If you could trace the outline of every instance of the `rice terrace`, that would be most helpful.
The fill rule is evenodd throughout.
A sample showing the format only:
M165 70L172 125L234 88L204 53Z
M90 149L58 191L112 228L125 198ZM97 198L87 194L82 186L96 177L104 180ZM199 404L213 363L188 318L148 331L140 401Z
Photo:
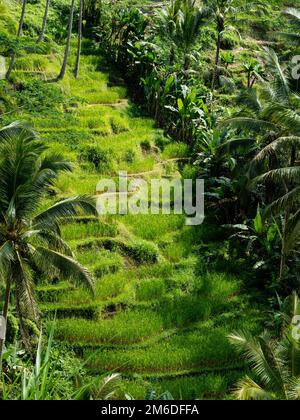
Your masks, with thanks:
M141 1L75 0L0 0L0 314L0 400L121 400L124 408L128 400L300 400L300 83L300 1L190 0Z

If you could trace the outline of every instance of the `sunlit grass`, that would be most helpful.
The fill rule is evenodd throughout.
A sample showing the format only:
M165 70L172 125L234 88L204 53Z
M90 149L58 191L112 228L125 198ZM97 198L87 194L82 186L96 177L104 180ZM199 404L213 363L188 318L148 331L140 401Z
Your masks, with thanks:
M204 325L197 330L176 335L155 344L151 344L147 349L141 348L136 349L120 350L114 349L110 351L86 351L85 356L88 360L88 367L93 370L109 371L115 369L126 372L148 373L152 372L161 373L191 370L195 369L211 370L223 369L241 365L241 360L233 351L232 347L227 339L230 329L223 327L213 328L213 324ZM236 325L245 326L245 323L240 323L236 322ZM249 329L249 321L247 326Z
M73 319L59 320L56 333L59 338L72 342L95 344L111 343L120 344L127 344L140 342L148 338L154 334L158 334L163 328L163 324L159 316L155 316L151 311L144 310L142 311L128 311L120 312L113 317L105 320L91 321L83 319Z

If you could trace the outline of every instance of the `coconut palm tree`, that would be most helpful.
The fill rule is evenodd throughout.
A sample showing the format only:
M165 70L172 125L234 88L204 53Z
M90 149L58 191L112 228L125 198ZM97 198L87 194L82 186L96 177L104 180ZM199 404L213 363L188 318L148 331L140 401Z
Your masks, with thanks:
M216 31L216 49L214 67L212 82L212 89L214 89L218 78L220 58L222 42L225 34L229 32L237 32L236 24L242 12L254 13L258 9L264 10L265 6L258 4L260 2L252 1L246 2L242 4L241 2L234 0L206 0L204 3L204 14L210 17L210 19L214 24Z
M283 333L279 340L274 340L267 331L256 337L246 333L234 333L229 336L229 340L236 348L239 353L251 364L255 379L249 376L239 381L234 392L235 398L239 400L300 400L300 337L298 329L300 325L295 325L294 321L300 314L300 303L298 295L295 292L289 299L289 311L281 314L283 318Z
M46 29L48 17L49 9L51 0L46 0L45 9L43 19L41 32L37 41L38 43L43 41L45 36Z
M74 70L74 75L76 79L78 77L80 60L81 51L82 35L82 26L83 20L82 22L83 14L83 0L79 0L79 7L78 26L78 39L77 52L75 65Z
M68 32L65 50L63 61L62 65L61 70L56 80L58 81L63 79L65 75L70 48L71 36L72 36L73 20L75 4L75 0L71 0L71 4L69 17L68 28Z
M190 63L190 57L191 51L199 35L200 30L204 23L204 17L200 8L196 6L196 0L172 0L171 3L162 9L158 16L158 26L163 37L168 38L171 44L170 63L173 64L175 57L175 51L178 50L183 52L184 58L184 69L188 70Z
M38 312L34 295L34 288L35 272L50 278L59 276L81 285L85 285L89 290L93 291L94 284L91 274L75 260L71 250L61 237L60 230L60 224L65 217L72 218L80 212L95 214L95 207L93 199L86 196L80 196L62 200L47 208L40 207L42 200L52 187L59 173L63 171L71 171L71 165L58 154L49 154L45 145L31 129L20 123L14 123L0 130L0 281L5 287L5 300L3 310L3 317L6 322L11 295L14 299L24 344L28 346L29 340L25 319L38 320ZM2 355L4 340L0 340L0 355Z
M298 25L300 30L300 11L297 9L292 7L288 7L290 8L285 9L284 13L293 21ZM277 35L279 35L287 39L289 39L296 42L299 42L300 38L300 31L298 32L281 32Z
M260 90L251 89L243 93L243 98L241 102L245 104L246 116L242 113L237 117L227 121L231 126L248 132L253 131L261 135L263 144L260 151L251 163L248 176L252 179L249 186L255 186L259 183L269 184L268 192L270 192L268 205L264 213L264 218L284 213L282 237L282 246L280 268L280 277L281 279L286 265L286 255L295 249L300 233L300 214L299 210L300 192L300 168L298 162L300 146L300 97L290 89L289 72L282 68L277 56L273 50L266 50L266 66L272 83L264 82Z
M218 69L220 60L221 46L222 42L222 38L226 32L233 29L234 30L232 26L229 26L230 17L237 11L234 7L234 0L209 0L205 5L207 12L206 12L211 18L214 22L217 34L216 44L215 63L213 76L212 83L212 89L214 89L218 75Z
M18 39L22 34L23 27L25 15L27 0L23 0L21 14L18 27L17 35ZM16 57L16 53L13 53L10 60L10 64L6 74L6 79L9 79L12 71L14 67Z

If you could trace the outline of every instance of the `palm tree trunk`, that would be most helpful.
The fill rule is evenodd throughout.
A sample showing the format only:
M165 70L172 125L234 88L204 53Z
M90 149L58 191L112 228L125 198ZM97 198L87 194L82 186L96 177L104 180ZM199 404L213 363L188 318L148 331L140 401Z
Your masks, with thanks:
M7 321L8 311L10 298L11 284L11 283L10 279L7 279L6 289L5 294L5 299L2 316L3 316L5 323L5 327L7 323ZM2 370L2 365L3 349L5 340L5 336L3 339L0 339L0 376L1 378Z
M37 41L38 43L43 41L44 39L48 17L48 15L50 3L51 0L46 0L45 10L43 19L41 32Z
M250 88L251 86L251 73L252 72L248 71L247 80L247 88Z
M23 26L26 8L27 2L27 0L23 0L22 9L17 33L17 37L20 37L22 33ZM10 64L8 70L6 74L6 79L9 79L15 63L16 53L13 53L11 56Z
M70 46L72 31L73 24L74 8L75 0L71 0L71 6L69 18L68 27L68 34L66 46L65 51L64 58L60 73L58 76L56 80L58 81L63 79L65 75L67 65L68 55L69 57Z
M74 75L76 79L78 77L80 60L81 49L82 37L82 25L83 5L83 0L79 0L79 11L78 30L78 40L77 53L75 66L74 71Z

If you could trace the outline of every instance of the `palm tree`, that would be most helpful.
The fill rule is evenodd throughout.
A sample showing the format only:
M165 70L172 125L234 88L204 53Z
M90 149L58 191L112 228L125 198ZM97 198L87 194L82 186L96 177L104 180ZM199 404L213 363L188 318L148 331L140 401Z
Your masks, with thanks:
M212 19L215 25L217 34L215 59L213 76L212 83L212 89L214 89L218 75L218 70L220 58L222 39L226 31L234 29L231 27L229 27L229 20L231 16L235 11L233 4L233 0L209 0L206 5L207 13Z
M66 45L65 50L64 57L62 65L61 70L56 80L58 81L63 79L65 75L67 64L70 48L71 37L72 33L73 21L74 12L75 4L75 0L71 0L71 5L69 17L68 28L68 32Z
M274 340L267 331L257 337L244 333L234 333L229 335L229 339L236 348L239 353L251 364L256 380L248 376L239 381L234 392L234 396L239 400L300 400L300 340L297 338L299 325L294 325L293 320L300 315L300 303L298 295L295 292L290 299L289 312L282 314L284 318L283 333L279 340Z
M282 245L280 267L280 278L282 278L286 263L287 254L293 250L299 239L300 229L300 214L299 210L300 192L300 168L297 163L299 154L300 136L300 97L291 91L287 72L281 66L277 56L273 50L266 50L267 67L272 83L264 82L260 90L250 89L242 94L243 98L241 102L245 104L247 116L241 115L227 121L232 127L248 131L253 131L260 134L264 143L262 148L250 165L249 176L252 180L249 187L262 183L269 184L270 199L264 213L264 217L275 216L284 213L282 240Z
M42 27L41 32L37 41L38 43L43 41L44 39L48 17L49 9L51 0L46 0L44 16L43 17Z
M63 200L45 209L40 207L42 200L52 187L60 171L71 171L71 165L58 154L46 154L47 148L32 130L20 123L14 123L0 130L0 266L1 282L6 286L3 316L6 322L11 292L13 294L24 344L28 346L29 340L25 319L38 320L38 312L34 295L34 276L36 272L47 277L59 276L79 284L85 285L89 290L93 291L94 284L91 274L75 260L71 251L60 235L60 223L65 217L72 218L80 212L95 214L94 200L86 196L80 196ZM0 340L0 355L2 355L4 340Z
M78 28L78 39L77 52L75 66L74 71L74 75L76 79L78 76L80 60L81 49L82 37L82 27L83 7L83 0L79 0L79 9Z
M249 1L242 5L241 2L233 0L206 0L204 3L204 14L210 17L210 18L214 23L217 35L216 40L216 49L214 67L212 82L212 90L214 89L218 78L220 57L222 42L224 35L230 31L234 31L238 32L236 28L236 23L238 19L240 12L245 11L253 13L256 8L262 8L264 11L264 6L260 5L257 5L255 1Z
M163 8L158 17L158 21L161 33L163 37L168 38L171 44L170 63L173 64L175 56L176 49L183 52L184 58L184 69L188 70L190 62L190 57L191 51L199 35L201 27L203 26L204 21L202 11L196 5L195 0L172 0L170 4L164 8Z
M299 10L295 8L290 7L286 9L285 9L284 13L293 21L299 26L300 26L300 12ZM280 32L282 33L277 34L293 41L299 42L300 38L300 32Z
M23 0L22 5L22 9L18 27L17 36L18 39L21 36L23 28L25 14L27 2L27 0ZM13 53L10 60L10 64L6 74L6 79L9 79L12 71L14 67L16 57L16 53Z

